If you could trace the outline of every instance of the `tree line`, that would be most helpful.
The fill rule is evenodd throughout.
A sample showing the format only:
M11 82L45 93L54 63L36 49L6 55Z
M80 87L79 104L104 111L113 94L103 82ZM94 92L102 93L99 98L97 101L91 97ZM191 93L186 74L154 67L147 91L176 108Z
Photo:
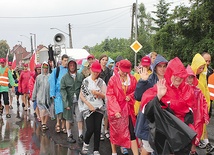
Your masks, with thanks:
M138 53L138 61L140 61L141 57L153 51L155 51L165 57L169 60L177 56L186 64L189 64L196 53L209 52L214 58L214 4L212 0L190 0L190 6L181 5L177 6L170 12L170 8L171 4L166 2L165 0L159 0L159 2L156 6L156 11L153 11L155 18L151 16L151 13L146 13L146 9L143 3L140 3L137 18L138 16L138 41L144 46ZM85 46L84 48L88 50L92 53L98 58L101 53L105 53L113 59L115 59L118 55L122 55L125 58L127 58L134 63L134 52L130 48L131 42L131 38L127 39L122 39L115 38L111 39L107 38L99 44L92 47Z

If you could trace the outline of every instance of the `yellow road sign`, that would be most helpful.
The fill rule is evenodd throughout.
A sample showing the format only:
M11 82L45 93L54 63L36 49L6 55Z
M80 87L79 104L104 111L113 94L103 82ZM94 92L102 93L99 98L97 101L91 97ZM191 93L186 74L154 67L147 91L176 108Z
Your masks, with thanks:
M133 42L131 46L130 46L135 53L137 53L142 47L142 45L136 40L137 41Z

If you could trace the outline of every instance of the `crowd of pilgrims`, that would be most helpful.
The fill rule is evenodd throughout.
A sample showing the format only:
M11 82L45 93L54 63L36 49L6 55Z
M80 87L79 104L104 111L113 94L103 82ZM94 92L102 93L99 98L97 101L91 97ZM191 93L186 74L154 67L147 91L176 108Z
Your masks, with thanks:
M12 101L16 94L17 102L17 106L22 106L25 111L31 106L30 99L34 109L36 121L41 122L41 131L51 130L47 125L48 119L56 119L55 132L67 134L67 143L76 143L76 139L83 144L81 151L82 154L87 154L89 150L89 145L92 134L94 143L93 150L93 155L99 155L100 140L109 139L111 144L112 155L117 155L118 146L123 154L128 154L129 148L134 155L197 155L196 148L205 149L208 154L213 151L214 147L210 144L206 127L209 123L212 111L212 101L214 98L214 77L213 70L210 65L211 61L211 57L209 53L205 52L201 54L197 53L193 58L191 63L185 67L178 57L168 60L156 52L152 52L142 58L138 65L133 68L131 62L121 56L117 57L114 63L108 63L109 56L102 54L98 60L92 55L88 56L80 67L74 58L69 58L65 53L55 68L53 61L44 62L35 66L35 71L31 73L28 69L28 64L24 64L22 68L18 67L14 70L11 69L11 61L6 66L4 58L0 59L1 66L0 69L0 95L3 96L4 104L0 103L0 115L3 115L4 105L7 120L11 117L9 110L13 108ZM78 135L73 135L71 131L72 123L77 123ZM3 85L2 80L7 77L9 85ZM22 103L18 103L20 95Z

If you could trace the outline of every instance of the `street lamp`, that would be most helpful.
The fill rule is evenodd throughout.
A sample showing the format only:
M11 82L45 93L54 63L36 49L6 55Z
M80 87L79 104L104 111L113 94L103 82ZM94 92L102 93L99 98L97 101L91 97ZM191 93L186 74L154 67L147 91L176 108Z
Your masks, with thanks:
M34 51L35 53L37 48L36 45L36 34L30 33L31 37L31 43L32 41L32 34L34 37Z
M57 28L49 28L51 29L55 29L69 36L69 47L72 48L73 48L72 41L71 28L70 22L68 25L69 27L69 33L67 33Z
M22 45L22 41L17 41L21 43L21 47Z
M32 39L32 35L30 38L25 35L20 35L20 36L28 38L30 41L31 48L31 52L33 52L33 48Z

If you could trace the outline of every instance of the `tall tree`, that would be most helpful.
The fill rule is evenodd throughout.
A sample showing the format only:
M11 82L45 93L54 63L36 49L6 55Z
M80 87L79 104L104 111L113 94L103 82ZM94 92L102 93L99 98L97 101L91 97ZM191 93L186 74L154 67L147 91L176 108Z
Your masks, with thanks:
M142 2L139 6L138 18L139 22L138 33L138 41L142 44L143 48L138 52L139 58L137 59L142 59L140 58L146 54L150 53L152 50L151 44L151 40L152 28L151 30L152 20L151 16L148 12L147 14L146 11L145 7L143 3Z
M156 5L155 5L157 9L157 11L151 11L155 14L157 18L153 18L153 20L157 26L158 27L154 27L154 29L158 31L159 30L163 28L167 23L168 19L170 15L168 11L169 11L170 3L166 3L165 0L159 0L159 3Z

